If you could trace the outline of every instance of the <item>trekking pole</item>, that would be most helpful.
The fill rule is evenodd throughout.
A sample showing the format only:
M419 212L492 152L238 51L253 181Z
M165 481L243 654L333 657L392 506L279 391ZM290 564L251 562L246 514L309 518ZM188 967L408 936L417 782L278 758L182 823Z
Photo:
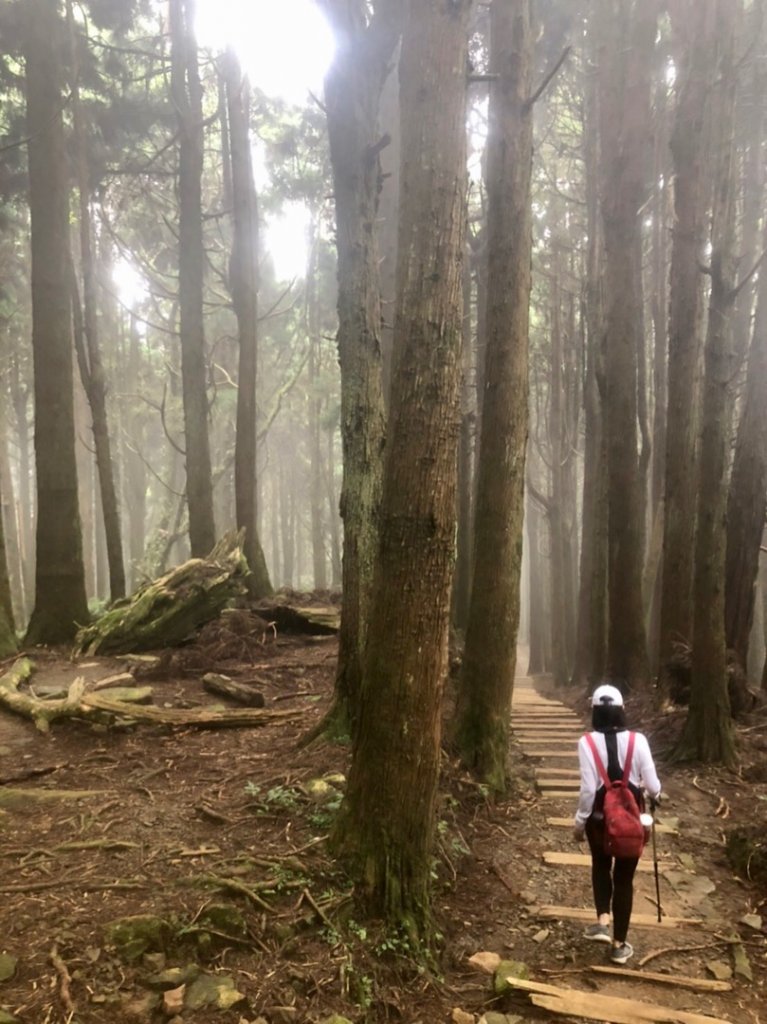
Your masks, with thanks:
M651 798L650 803L650 807L652 815L652 824L651 828L653 861L656 892L658 923L660 923L662 918L661 902L660 897L659 870L656 841L655 814L657 805L655 800Z

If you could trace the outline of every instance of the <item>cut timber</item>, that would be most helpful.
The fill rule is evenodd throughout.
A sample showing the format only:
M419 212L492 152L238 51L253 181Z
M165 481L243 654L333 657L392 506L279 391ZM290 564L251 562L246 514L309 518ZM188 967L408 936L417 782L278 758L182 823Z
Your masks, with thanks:
M536 783L541 790L563 789L570 789L574 792L578 791L580 787L580 778L578 774L577 776L571 779L565 778L537 778Z
M570 989L510 977L505 980L511 988L528 994L532 1004L555 1013L604 1022L604 1024L643 1024L650 1021L659 1024L731 1024L723 1019L643 1002Z
M732 991L732 984L727 981L695 978L676 974L665 974L618 967L592 965L591 970L597 973L629 978L634 980L649 981L701 991Z
M553 776L559 776L563 779L580 779L580 771L577 769L548 767L540 766L536 768L536 773L540 773L544 777L548 775Z
M565 789L547 790L549 789L541 791L541 796L545 799L565 799L572 800L577 791L574 789Z
M206 559L195 558L187 561L141 589L128 601L109 610L93 624L80 630L76 637L75 654L116 654L172 646L181 643L205 623L217 617L230 600L245 593L248 568L241 549L241 533L229 533L222 538Z
M515 733L533 733L542 735L567 733L574 735L579 738L583 733L582 729L575 723L553 724L529 724L517 725L512 718L512 728Z
M547 824L551 826L569 828L573 828L573 819L570 817L547 817ZM655 829L657 834L679 835L678 830L666 825L656 823Z
M262 602L254 607L259 616L274 624L279 632L307 635L334 635L338 632L340 621L340 609L335 606L298 606Z
M543 859L546 864L555 866L591 867L592 862L590 854L568 853L547 851L543 853ZM652 859L640 859L636 870L652 872L654 869ZM660 870L673 867L673 863L667 859L658 861Z
M573 755L577 755L577 739L556 737L542 735L538 736L516 735L515 738L521 745L536 748L541 748L544 744L548 749L554 747L565 748L569 750Z
M656 914L632 913L631 922L632 928L639 927L666 929L673 929L700 926L704 921L700 918L689 918L663 917L662 921L658 923ZM550 919L572 920L582 922L592 923L595 915L593 908L575 908L553 905L544 905L537 909L536 914L540 917Z

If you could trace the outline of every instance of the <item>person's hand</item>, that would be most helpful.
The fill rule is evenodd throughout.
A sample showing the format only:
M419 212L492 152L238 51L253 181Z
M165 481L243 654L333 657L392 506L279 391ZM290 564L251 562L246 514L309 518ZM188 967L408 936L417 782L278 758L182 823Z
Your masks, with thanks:
M573 839L578 843L583 842L585 837L585 829L581 826L576 825L573 829Z

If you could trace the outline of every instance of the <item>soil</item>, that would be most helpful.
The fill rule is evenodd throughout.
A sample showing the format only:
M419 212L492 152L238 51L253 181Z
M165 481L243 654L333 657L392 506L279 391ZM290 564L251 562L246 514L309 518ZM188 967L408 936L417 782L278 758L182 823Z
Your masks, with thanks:
M335 636L289 635L245 616L238 632L211 625L190 648L163 654L149 681L155 705L192 708L211 703L200 676L212 668L242 682L256 680L268 708L295 709L298 717L255 728L204 729L127 725L94 718L55 722L48 736L37 732L32 723L0 710L0 796L3 864L0 952L17 959L14 975L0 983L0 1006L28 1024L93 1024L166 1020L157 974L174 967L230 979L243 998L230 1009L185 1008L175 1021L284 1024L323 1021L336 1012L355 1022L401 1021L410 1024L474 1020L490 1010L533 1022L556 1019L507 996L494 998L491 978L473 968L467 957L484 950L524 963L533 979L706 1013L740 1024L761 1021L767 965L767 931L746 914L761 914L766 895L730 867L724 841L733 826L765 821L764 722L756 711L739 729L743 761L740 773L664 766L663 757L681 726L683 711L655 715L634 707L653 745L669 799L660 818L678 819L679 837L659 836L659 855L675 859L676 889L662 876L661 900L665 914L698 915L704 923L688 930L632 930L636 969L651 954L646 970L703 978L714 961L726 973L737 947L745 951L753 979L734 975L732 992L710 994L593 974L590 965L604 963L604 947L580 940L581 923L538 918L541 903L590 907L589 870L544 865L545 850L579 852L568 829L549 826L547 816L572 814L574 799L557 806L535 788L534 761L512 744L513 793L506 802L493 804L448 756L444 757L434 905L444 944L434 970L416 969L403 940L359 919L348 881L326 850L326 838L342 793L349 748L319 741L304 747L298 741L319 721L331 698L336 651ZM65 651L34 651L33 692L52 693L84 675L91 683L126 670L124 660L105 658L70 659ZM154 915L166 923L132 959L117 946L111 923L133 915ZM654 880L651 872L638 878L635 911L654 912ZM556 697L583 711L571 693ZM547 680L536 680L539 692L550 692Z

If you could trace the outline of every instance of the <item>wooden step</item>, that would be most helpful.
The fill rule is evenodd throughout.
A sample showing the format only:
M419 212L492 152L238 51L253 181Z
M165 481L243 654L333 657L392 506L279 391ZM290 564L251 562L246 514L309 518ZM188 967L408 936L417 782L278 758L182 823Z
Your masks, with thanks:
M698 991L732 991L732 984L726 981L675 974L664 974L657 972L610 966L592 965L590 970L595 973L626 978L642 982L649 981L667 985L688 988Z
M663 917L661 922L657 922L657 914L650 914L634 912L631 917L631 929L636 927L657 928L667 930L688 927L698 927L704 923L702 918L693 918ZM576 908L553 905L546 905L536 908L535 913L538 917L552 919L572 920L580 922L591 923L595 922L595 912L593 908Z
M576 773L577 777L573 779L559 778L550 778L546 777L536 778L536 783L540 789L544 790L559 789L568 789L575 793L579 792L580 786L580 778L579 773Z
M548 825L556 827L572 828L574 823L572 817L549 817L546 819ZM675 835L679 834L678 830L662 824L656 823L655 827L656 833L660 834Z
M562 746L567 747L572 750L573 754L577 756L577 740L571 737L526 735L515 735L515 737L522 745L535 746L540 746L544 743L549 746Z
M648 1002L606 995L600 995L593 992L564 988L508 976L506 983L515 990L527 993L533 1005L557 1014L604 1022L604 1024L645 1024L651 1022L662 1024L731 1024L723 1019L654 1004Z
M559 776L563 778L580 780L580 773L579 769L548 767L538 766L536 769L536 774L540 774L545 776Z
M590 854L547 851L543 853L543 861L550 866L565 866L591 868L592 860ZM654 867L652 860L648 858L643 858L638 862L637 871L654 872ZM674 863L667 859L659 860L659 869L662 870L673 867Z
M543 748L539 749L533 748L525 748L522 752L526 757L545 758L569 758L575 761L577 758L577 748L569 746L558 749L549 749Z
M564 790L559 789L555 790L545 790L540 793L543 799L566 799L572 801L577 796L578 791L574 789Z

